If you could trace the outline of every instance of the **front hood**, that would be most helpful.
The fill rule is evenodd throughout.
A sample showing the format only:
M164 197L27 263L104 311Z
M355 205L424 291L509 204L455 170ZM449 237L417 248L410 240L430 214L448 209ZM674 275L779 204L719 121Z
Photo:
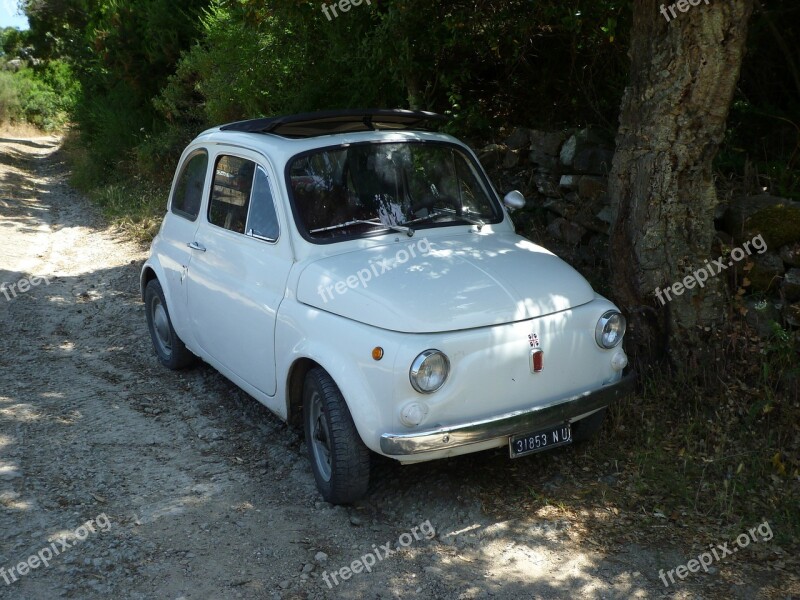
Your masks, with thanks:
M309 264L300 275L296 297L300 302L350 319L388 330L411 333L431 333L475 328L525 320L569 309L592 301L595 295L587 281L571 267L547 250L513 234L476 234L433 239L419 238L419 231L414 238L405 237L394 243L320 259Z

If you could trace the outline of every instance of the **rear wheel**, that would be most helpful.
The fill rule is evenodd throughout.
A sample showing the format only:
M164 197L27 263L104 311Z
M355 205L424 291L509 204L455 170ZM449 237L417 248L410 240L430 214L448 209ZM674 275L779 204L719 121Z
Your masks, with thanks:
M147 322L155 352L161 364L171 369L175 370L187 367L196 361L196 356L189 351L176 333L172 325L162 287L157 279L153 279L147 285L145 291L145 302Z
M572 438L573 442L578 443L585 441L595 436L601 429L608 409L604 408L587 417L572 423Z
M305 378L303 394L303 408L306 443L317 487L325 500L334 504L345 504L354 502L366 493L369 481L370 461L370 452L361 440L343 396L330 376L324 369L318 367L309 371Z

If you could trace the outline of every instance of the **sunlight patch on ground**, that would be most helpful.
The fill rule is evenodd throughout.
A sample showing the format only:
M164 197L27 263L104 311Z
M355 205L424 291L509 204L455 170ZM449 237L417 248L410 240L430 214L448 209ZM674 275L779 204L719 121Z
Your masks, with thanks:
M28 510L32 508L32 504L27 501L19 500L20 495L14 492L7 491L5 492L0 492L0 506L10 510Z
M220 493L222 486L215 484L198 483L191 486L187 494L178 497L170 498L140 508L136 521L137 525L150 524L164 518L174 517L182 514L190 508L204 504Z
M32 405L20 403L0 409L0 417L11 419L16 421L30 423L38 421L41 419L41 414L34 409ZM0 400L5 400L5 398L0 398Z

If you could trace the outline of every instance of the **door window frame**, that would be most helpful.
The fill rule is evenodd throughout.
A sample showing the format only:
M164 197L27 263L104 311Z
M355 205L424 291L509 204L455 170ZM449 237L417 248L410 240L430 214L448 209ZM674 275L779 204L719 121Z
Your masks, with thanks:
M281 218L277 200L276 189L273 183L275 178L270 175L271 170L263 159L263 155L259 154L257 159L233 148L220 148L213 156L213 160L208 161L212 179L207 175L207 182L209 186L207 207L204 212L205 223L222 232L240 237L250 238L259 242L275 246L280 242L282 230ZM250 188L250 195L248 199L248 207L244 233L225 228L210 221L209 216L214 189L213 178L218 161L224 157L232 157L248 161L255 164L254 173ZM256 172L260 167L266 175L278 229L278 238L272 240L248 233L249 229L252 194L255 183Z

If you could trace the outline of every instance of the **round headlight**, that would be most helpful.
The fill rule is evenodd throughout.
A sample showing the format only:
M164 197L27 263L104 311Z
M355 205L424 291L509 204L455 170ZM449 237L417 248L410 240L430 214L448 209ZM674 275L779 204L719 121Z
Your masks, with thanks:
M603 314L597 324L595 334L597 344L602 348L607 349L613 348L620 343L625 333L626 327L626 321L624 316L615 310L610 310Z
M421 393L431 393L437 391L444 383L448 376L450 367L448 358L440 351L432 349L423 352L414 360L411 366L409 377L411 383L415 390Z

